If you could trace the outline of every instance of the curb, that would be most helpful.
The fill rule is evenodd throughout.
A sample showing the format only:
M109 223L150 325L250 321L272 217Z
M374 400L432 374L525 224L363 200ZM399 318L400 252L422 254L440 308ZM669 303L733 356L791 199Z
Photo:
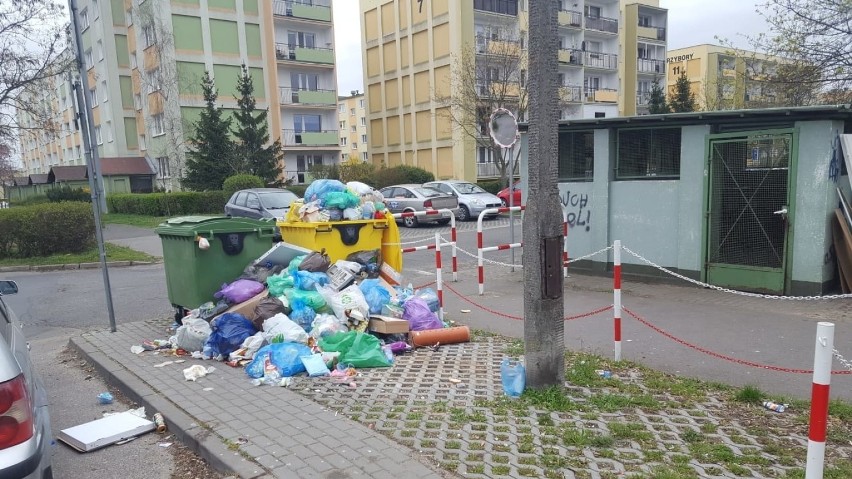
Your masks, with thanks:
M98 261L91 263L79 263L29 266L30 265L12 266L0 267L0 273L17 272L41 272L63 270L94 269L98 269L102 266ZM107 267L126 267L157 264L162 263L161 259L160 261L117 261L107 262Z
M142 380L134 375L119 363L94 347L83 336L76 336L69 339L68 345L92 365L105 382L117 388L131 400L145 407L150 413L159 412L164 416L169 431L188 448L202 457L216 470L226 475L231 473L242 479L272 479L261 465L250 461L230 450L216 434L200 425L197 421Z

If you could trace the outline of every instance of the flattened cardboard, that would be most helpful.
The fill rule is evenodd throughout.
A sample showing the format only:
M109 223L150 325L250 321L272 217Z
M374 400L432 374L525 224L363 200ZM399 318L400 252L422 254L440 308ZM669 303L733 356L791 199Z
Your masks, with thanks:
M130 412L124 412L69 428L61 430L57 438L80 452L87 452L119 442L125 439L135 437L147 432L153 431L156 427L154 422L138 416Z
M265 253L256 260L256 264L264 264L268 262L275 265L279 265L288 266L291 260L298 256L310 254L312 250L284 242L280 242L275 244L272 248Z
M409 331L409 324L407 320L387 316L375 315L371 315L369 323L369 329L372 331L385 334L408 333Z
M211 322L223 314L230 313L239 313L247 319L251 321L255 320L255 309L262 299L268 297L268 290L264 289L263 291L254 297L244 302L232 306L227 310L221 314L213 318Z
M392 267L386 263L382 263L380 270L380 276L391 285L398 285L402 284L402 275Z

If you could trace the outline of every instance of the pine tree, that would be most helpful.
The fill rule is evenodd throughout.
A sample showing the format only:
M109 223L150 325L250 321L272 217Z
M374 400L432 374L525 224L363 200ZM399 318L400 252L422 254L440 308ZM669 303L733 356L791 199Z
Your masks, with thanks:
M690 83L685 73L682 72L678 78L675 85L674 91L669 103L672 112L676 113L685 112L691 112L696 110L696 104L695 95L691 89Z
M206 71L201 83L206 106L200 113L198 121L194 123L194 133L190 141L190 149L187 153L185 178L181 182L185 188L198 191L220 189L226 177L230 175L228 161L233 150L233 143L230 137L231 118L224 118L222 108L215 105L218 96L216 91L215 82Z
M233 163L237 173L246 173L260 177L269 185L275 185L280 183L279 175L280 171L279 164L283 158L283 147L278 140L268 146L269 138L267 118L268 110L263 110L255 114L256 102L253 94L254 90L253 81L246 66L242 64L242 70L237 82L237 90L240 95L237 99L239 110L233 114L237 124L232 132L236 140L235 155Z
M651 88L649 100L649 114L660 114L669 112L669 107L666 102L665 94L659 82L659 79L655 79Z

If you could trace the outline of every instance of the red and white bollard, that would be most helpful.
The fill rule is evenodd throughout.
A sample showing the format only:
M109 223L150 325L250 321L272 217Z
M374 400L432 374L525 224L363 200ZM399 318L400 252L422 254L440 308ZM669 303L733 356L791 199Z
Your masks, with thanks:
M500 251L509 249L522 248L523 242L512 243L489 247L483 247L483 220L486 215L498 213L503 213L511 211L524 211L526 206L515 206L511 207L504 207L487 209L482 211L479 216L477 222L477 261L479 289L479 295L484 295L484 275L483 252Z
M436 286L439 305L439 319L444 322L443 297L442 263L441 252L441 246L442 246L440 233L435 233L435 244L436 276Z
M568 242L567 238L568 234L568 223L567 214L568 216L567 208L562 208L563 216L563 274L566 279L568 276Z
M817 326L814 361L810 422L805 479L823 479L825 446L827 427L829 395L832 363L834 346L834 323L819 322Z
M621 345L622 336L621 331L621 313L622 309L621 292L621 240L615 240L613 244L613 308L614 330L614 359L619 362L622 356Z

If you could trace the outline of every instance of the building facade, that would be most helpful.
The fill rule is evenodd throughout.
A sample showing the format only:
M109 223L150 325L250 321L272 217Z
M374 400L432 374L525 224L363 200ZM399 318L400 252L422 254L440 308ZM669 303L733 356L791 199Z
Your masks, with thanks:
M340 136L340 162L357 161L366 162L370 160L367 127L367 112L365 94L353 90L349 96L338 98L338 116Z
M483 128L460 128L458 105L469 100L457 100L458 89L450 86L463 84L467 75L475 75L477 94L485 97L494 96L496 84L505 91L515 89L520 99L527 76L525 54L528 27L528 6L525 0L476 0L470 2L399 0L360 0L364 72L368 109L368 126L372 160L375 164L419 166L433 172L437 177L473 180L498 176ZM562 119L622 116L646 113L652 81L658 77L663 84L665 74L667 10L659 8L657 0L562 0L559 9L559 75ZM510 73L489 66L494 56L521 55L515 71ZM472 52L472 67L458 63L464 52ZM475 73L464 72L471 67ZM490 111L482 114L484 121Z
M781 60L755 52L745 51L736 51L717 45L703 44L669 51L666 59L667 81L667 90L670 95L678 78L682 72L686 74L700 110L721 110L763 108L786 105L784 97L768 80L774 75Z

